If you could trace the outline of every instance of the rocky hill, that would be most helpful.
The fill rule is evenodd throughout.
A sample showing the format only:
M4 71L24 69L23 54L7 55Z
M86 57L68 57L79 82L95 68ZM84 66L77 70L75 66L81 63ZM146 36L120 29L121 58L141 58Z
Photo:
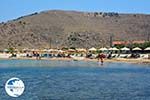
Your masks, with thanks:
M52 10L50 11L46 11L38 13L34 13L30 15L24 16L21 17L14 20L9 21L5 23L4 22L0 23L0 49L9 48L7 47L26 48L47 48L51 47L52 48L73 47L94 47L109 46L109 40L110 36L112 36L114 41L115 40L148 40L150 32L150 15L138 14L122 14L114 13L92 12L88 12L66 11L56 10Z

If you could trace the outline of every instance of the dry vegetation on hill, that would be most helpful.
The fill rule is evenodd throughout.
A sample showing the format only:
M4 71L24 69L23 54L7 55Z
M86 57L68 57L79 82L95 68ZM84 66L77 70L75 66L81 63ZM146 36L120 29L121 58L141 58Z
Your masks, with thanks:
M148 34L150 34L150 15L136 14L124 14L112 13L92 12L94 13L87 12L65 11L54 10L50 11L47 11L39 13L35 13L30 15L21 17L17 19L9 21L6 23L0 23L0 47L1 49L10 47L23 48L48 48L51 46L52 48L73 47L94 47L109 46L109 38L112 34L114 38L114 40L147 40L148 38Z

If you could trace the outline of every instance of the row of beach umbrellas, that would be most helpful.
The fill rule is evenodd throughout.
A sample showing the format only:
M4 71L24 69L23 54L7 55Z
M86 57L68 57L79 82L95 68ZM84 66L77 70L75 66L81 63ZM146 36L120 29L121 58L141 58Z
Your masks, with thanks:
M105 51L120 51L118 50L125 51L130 51L130 48L124 47L120 49L116 48L117 47L108 48L102 47L104 48L97 49L93 47L89 49L88 50L89 51L98 51L96 50ZM56 49L45 49L41 50L37 49L23 49L23 51L37 51L50 52L61 52L61 53L65 52L65 51ZM68 49L67 51L72 52L78 51L80 52L84 52L88 51L86 49L82 48L77 48L79 49L74 50L76 49ZM136 47L131 50L135 51L141 51L142 49L138 47ZM148 47L143 50L147 51L150 51L150 47ZM5 52L9 50L8 49L4 49Z
M130 51L130 48L124 47L120 49L119 49L115 47L107 49L108 48L103 48L97 49L93 47L88 50L90 51L94 51L98 50L103 51L109 51L107 50L112 51L120 51L118 50L125 51ZM135 51L141 51L142 49L138 47L136 47L131 50ZM148 47L143 50L148 51L150 50L150 47Z

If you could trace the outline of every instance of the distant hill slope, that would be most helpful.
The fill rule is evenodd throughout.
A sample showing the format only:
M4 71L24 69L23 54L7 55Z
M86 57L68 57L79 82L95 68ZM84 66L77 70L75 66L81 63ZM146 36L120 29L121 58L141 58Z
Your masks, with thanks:
M39 13L35 13L30 15L21 17L17 19L9 21L6 23L1 23L0 26L0 47L1 49L10 47L11 46L18 48L47 48L51 46L52 48L71 47L94 47L109 46L109 38L112 34L114 40L147 40L148 36L150 32L150 15L136 14L122 14L114 13L92 12L94 13L86 12L66 11L54 10L50 10L52 11L47 11Z

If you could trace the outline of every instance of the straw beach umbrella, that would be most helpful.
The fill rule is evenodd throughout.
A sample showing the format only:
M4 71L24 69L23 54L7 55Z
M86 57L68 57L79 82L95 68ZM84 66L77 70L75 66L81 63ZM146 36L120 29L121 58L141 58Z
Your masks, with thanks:
M49 49L46 51L51 52L55 49Z
M105 48L101 48L98 50L103 51L107 51L109 49Z
M115 47L111 48L108 49L111 51L117 51L120 50Z
M5 52L6 52L10 51L7 49L2 50Z
M75 52L77 50L73 49L68 49L68 52Z
M86 49L80 48L76 49L78 52L86 52Z
M130 51L130 49L126 47L120 49L123 51Z
M60 53L64 53L66 51L60 50L57 51Z
M40 49L35 49L36 52L40 52Z
M35 51L35 49L30 49L30 51Z
M141 51L142 49L138 47L136 47L131 50L135 51Z
M90 51L96 51L97 49L93 47L88 50Z
M46 52L48 51L48 49L44 49L41 51Z
M150 47L148 47L143 50L147 51L150 51Z
M26 48L22 49L23 52L30 51L30 49Z
M74 49L69 49L65 52L68 54L72 54L76 53L76 50Z

